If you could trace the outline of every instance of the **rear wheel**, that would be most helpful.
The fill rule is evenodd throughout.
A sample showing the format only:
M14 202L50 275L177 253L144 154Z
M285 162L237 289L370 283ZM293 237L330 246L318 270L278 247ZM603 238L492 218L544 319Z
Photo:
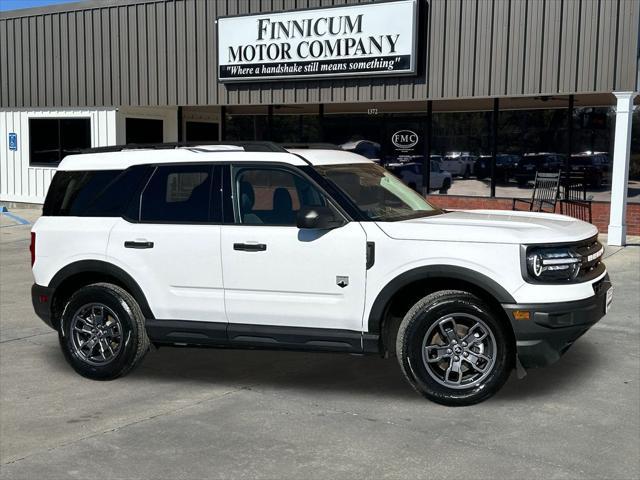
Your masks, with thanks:
M149 348L149 342L144 325L144 317L136 301L128 292L117 286L106 283L98 283L81 288L71 297L64 310L59 331L60 344L67 361L79 374L92 379L101 380L113 379L126 374L143 358Z
M506 329L491 309L478 298L470 293L450 290L438 292L428 295L414 305L401 322L396 341L396 351L401 368L407 380L420 393L434 402L452 406L470 405L483 401L497 392L506 381L512 368L515 353L513 343Z

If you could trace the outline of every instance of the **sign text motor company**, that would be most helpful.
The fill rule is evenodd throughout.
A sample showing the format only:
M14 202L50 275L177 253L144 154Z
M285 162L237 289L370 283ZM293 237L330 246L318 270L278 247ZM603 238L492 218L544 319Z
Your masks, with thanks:
M320 9L220 18L218 22L218 41L219 81L237 81L317 77L342 75L403 74L415 73L416 0L401 0L389 2Z

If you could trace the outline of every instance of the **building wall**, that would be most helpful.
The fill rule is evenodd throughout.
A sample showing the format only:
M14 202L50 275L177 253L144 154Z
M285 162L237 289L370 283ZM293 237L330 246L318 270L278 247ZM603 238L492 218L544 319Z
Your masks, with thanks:
M368 0L119 0L96 0L82 3L0 14L0 107L29 107L147 105L221 105L290 104L440 99L497 96L544 95L637 90L640 1L627 0L419 0L423 14L418 42L423 48L418 60L419 75L411 77L326 80L223 85L217 83L216 18L220 16L358 3Z
M29 118L91 117L91 143L92 147L112 145L116 143L116 109L95 109L91 110L71 109L55 109L53 110L0 110L0 200L5 201L36 203L43 203L48 188L56 168L29 167ZM17 151L9 151L8 138L8 132L15 132L18 137L18 146Z

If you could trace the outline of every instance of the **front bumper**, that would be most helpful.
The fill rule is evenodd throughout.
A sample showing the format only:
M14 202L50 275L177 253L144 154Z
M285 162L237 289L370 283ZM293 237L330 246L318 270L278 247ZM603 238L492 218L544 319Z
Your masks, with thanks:
M518 357L525 368L542 367L556 362L569 348L574 342L605 315L607 306L607 293L612 286L608 274L604 278L593 284L594 295L586 299L570 302L546 304L502 304L512 324L516 339ZM529 318L525 320L518 320L514 314L516 312L529 312Z
M53 295L53 289L36 284L33 284L31 290L32 302L36 315L44 321L49 327L56 329L56 326L52 323L51 303Z

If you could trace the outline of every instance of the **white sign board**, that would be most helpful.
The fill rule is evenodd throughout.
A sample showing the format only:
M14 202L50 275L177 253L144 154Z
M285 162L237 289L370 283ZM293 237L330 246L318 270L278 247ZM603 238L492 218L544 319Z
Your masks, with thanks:
M218 77L221 82L329 77L416 74L416 42L417 8L416 0L400 0L378 3L275 13L265 13L246 16L222 17L217 20L218 36Z

